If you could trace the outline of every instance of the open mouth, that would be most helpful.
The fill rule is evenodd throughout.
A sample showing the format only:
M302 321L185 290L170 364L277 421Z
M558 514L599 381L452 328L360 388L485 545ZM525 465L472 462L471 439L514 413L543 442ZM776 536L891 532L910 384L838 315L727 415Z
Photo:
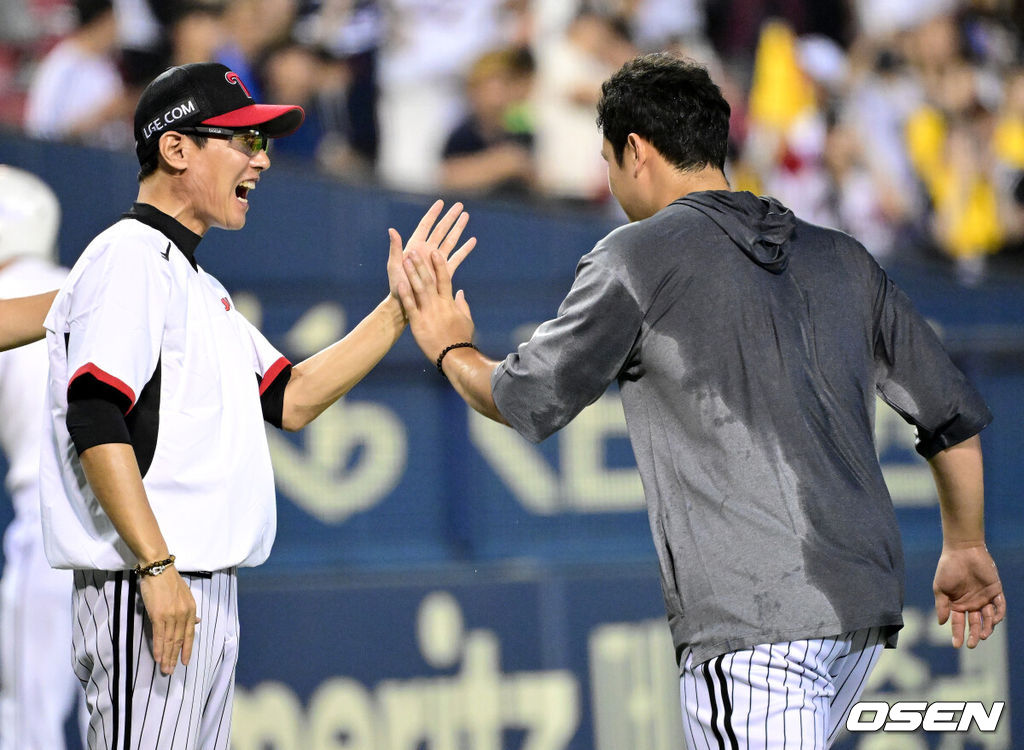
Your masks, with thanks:
M235 194L237 199L244 204L248 204L247 196L251 190L255 189L255 180L245 180L235 187Z

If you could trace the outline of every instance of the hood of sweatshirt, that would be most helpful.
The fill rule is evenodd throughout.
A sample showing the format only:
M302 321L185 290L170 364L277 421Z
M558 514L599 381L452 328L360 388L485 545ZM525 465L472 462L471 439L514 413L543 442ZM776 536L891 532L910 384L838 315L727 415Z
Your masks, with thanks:
M773 198L756 196L752 193L716 190L691 193L675 202L694 208L715 222L738 247L755 263L771 273L779 274L785 271L789 260L788 249L789 241L796 225L794 213Z

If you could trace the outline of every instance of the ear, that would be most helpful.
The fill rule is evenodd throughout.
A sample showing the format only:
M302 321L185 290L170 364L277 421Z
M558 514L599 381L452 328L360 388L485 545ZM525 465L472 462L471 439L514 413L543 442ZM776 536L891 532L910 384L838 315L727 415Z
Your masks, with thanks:
M633 172L633 176L636 177L646 168L649 155L649 145L645 140L635 133L629 133L624 149L624 156L632 161Z
M188 165L188 154L193 143L183 135L175 131L170 131L161 135L158 144L158 149L160 156L172 170L183 171Z

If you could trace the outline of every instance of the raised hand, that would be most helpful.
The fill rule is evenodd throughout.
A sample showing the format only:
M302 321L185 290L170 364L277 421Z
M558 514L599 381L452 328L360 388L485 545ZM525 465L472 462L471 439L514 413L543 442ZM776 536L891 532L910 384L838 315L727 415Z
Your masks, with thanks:
M936 612L940 626L950 620L952 631L952 644L956 649L963 645L965 624L968 630L967 647L972 648L991 635L996 624L1002 621L1006 612L1006 602L996 566L984 545L965 547L944 546L937 567L933 584Z
M388 230L390 243L387 270L391 295L398 299L398 282L406 277L402 267L403 258L414 255L428 262L432 253L437 252L447 261L449 278L476 245L476 238L472 237L455 249L468 222L469 214L464 211L463 203L457 202L438 220L444 207L443 201L437 200L423 216L403 249L401 236L393 227Z
M407 253L402 264L407 278L399 283L399 297L409 319L413 334L418 344L428 358L435 362L442 349L453 343L472 341L474 327L469 307L461 290L453 297L449 265L439 252L433 252L427 260L414 253Z

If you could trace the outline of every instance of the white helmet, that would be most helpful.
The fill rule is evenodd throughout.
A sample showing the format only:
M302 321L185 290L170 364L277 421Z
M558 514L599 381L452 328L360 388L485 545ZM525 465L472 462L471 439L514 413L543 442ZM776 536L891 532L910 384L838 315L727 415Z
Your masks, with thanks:
M56 194L44 181L29 172L4 164L0 164L0 263L19 256L33 256L56 260L56 241L60 220L60 206Z

